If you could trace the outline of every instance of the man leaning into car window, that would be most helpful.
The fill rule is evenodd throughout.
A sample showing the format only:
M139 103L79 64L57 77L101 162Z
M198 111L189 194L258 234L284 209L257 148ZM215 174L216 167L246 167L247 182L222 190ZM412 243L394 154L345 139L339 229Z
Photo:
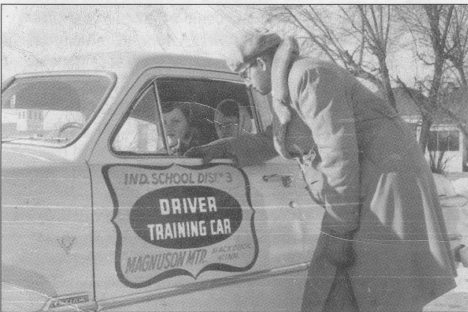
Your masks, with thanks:
M272 94L273 128L266 133L219 140L207 146L193 149L186 156L203 157L205 162L229 154L235 155L241 165L254 165L273 157L271 150L288 159L309 155L310 146L314 146L320 161L302 162L304 177L313 200L325 209L320 236L309 269L302 305L302 311L421 311L426 304L454 288L456 272L445 225L432 173L413 135L397 112L384 100L372 93L345 69L333 63L299 55L297 42L292 38L282 39L278 34L262 31L253 31L245 34L236 46L228 64L248 85L263 95ZM290 128L305 123L311 144L307 146L288 133ZM320 177L312 182L309 176Z

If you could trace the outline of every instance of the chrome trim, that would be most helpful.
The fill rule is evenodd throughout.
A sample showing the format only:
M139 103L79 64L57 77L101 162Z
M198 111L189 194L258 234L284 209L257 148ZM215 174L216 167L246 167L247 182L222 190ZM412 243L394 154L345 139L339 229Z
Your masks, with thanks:
M67 305L59 307L53 308L52 308L50 303L49 300L46 304L39 312L46 312L50 311L57 312L91 312L96 311L98 310L98 306L96 302L95 301L91 301L84 303L73 305Z
M114 72L107 70L58 70L56 71L43 71L35 72L21 73L14 76L15 79L24 78L44 77L57 76L77 76L75 75L84 76L90 76L88 75L94 76L98 75L99 76L106 76L114 81L116 79L116 75Z
M197 291L207 290L207 289L247 282L252 280L270 278L270 277L294 273L307 270L309 266L309 263L302 263L286 267L278 268L251 273L247 273L229 277L197 282L192 284L158 290L153 292L133 295L103 300L98 302L99 310L100 311L106 310L139 303L185 294Z

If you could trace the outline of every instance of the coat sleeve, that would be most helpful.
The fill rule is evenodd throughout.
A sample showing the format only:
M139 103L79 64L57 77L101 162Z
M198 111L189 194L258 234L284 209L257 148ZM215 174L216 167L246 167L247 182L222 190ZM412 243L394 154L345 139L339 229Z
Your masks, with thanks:
M359 225L360 195L358 148L351 100L346 93L343 79L334 68L322 65L310 66L299 65L292 68L289 78L289 83L292 105L311 130L321 161L316 168L321 174L321 181L311 187L313 193L323 204L327 212L323 220L323 230L327 232L331 230L341 233L357 229Z
M242 135L229 141L229 153L235 155L239 166L241 167L257 165L261 164L279 155L274 148L272 129L270 125L264 130L266 131L255 134L250 134Z

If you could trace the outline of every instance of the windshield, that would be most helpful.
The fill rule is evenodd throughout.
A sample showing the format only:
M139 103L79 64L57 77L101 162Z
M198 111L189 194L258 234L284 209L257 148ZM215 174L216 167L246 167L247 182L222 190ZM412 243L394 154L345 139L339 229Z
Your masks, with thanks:
M16 79L10 86L2 92L2 142L29 143L33 141L46 144L63 145L69 144L85 129L87 124L96 113L103 98L108 92L112 82L110 77L102 75L60 75L56 76L46 76L28 77Z

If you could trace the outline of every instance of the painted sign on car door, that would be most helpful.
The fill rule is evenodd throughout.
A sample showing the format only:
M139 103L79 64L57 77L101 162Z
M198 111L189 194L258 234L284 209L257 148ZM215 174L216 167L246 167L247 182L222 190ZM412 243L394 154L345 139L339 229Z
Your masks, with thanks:
M230 165L215 164L206 166L183 166L174 164L167 166L112 165L103 167L103 173L115 206L112 220L117 236L115 262L117 274L122 283L133 288L144 287L175 276L186 275L195 279L204 272L211 271L244 272L254 265L258 255L258 243L256 238L254 218L255 212L250 203L248 179L243 172Z

